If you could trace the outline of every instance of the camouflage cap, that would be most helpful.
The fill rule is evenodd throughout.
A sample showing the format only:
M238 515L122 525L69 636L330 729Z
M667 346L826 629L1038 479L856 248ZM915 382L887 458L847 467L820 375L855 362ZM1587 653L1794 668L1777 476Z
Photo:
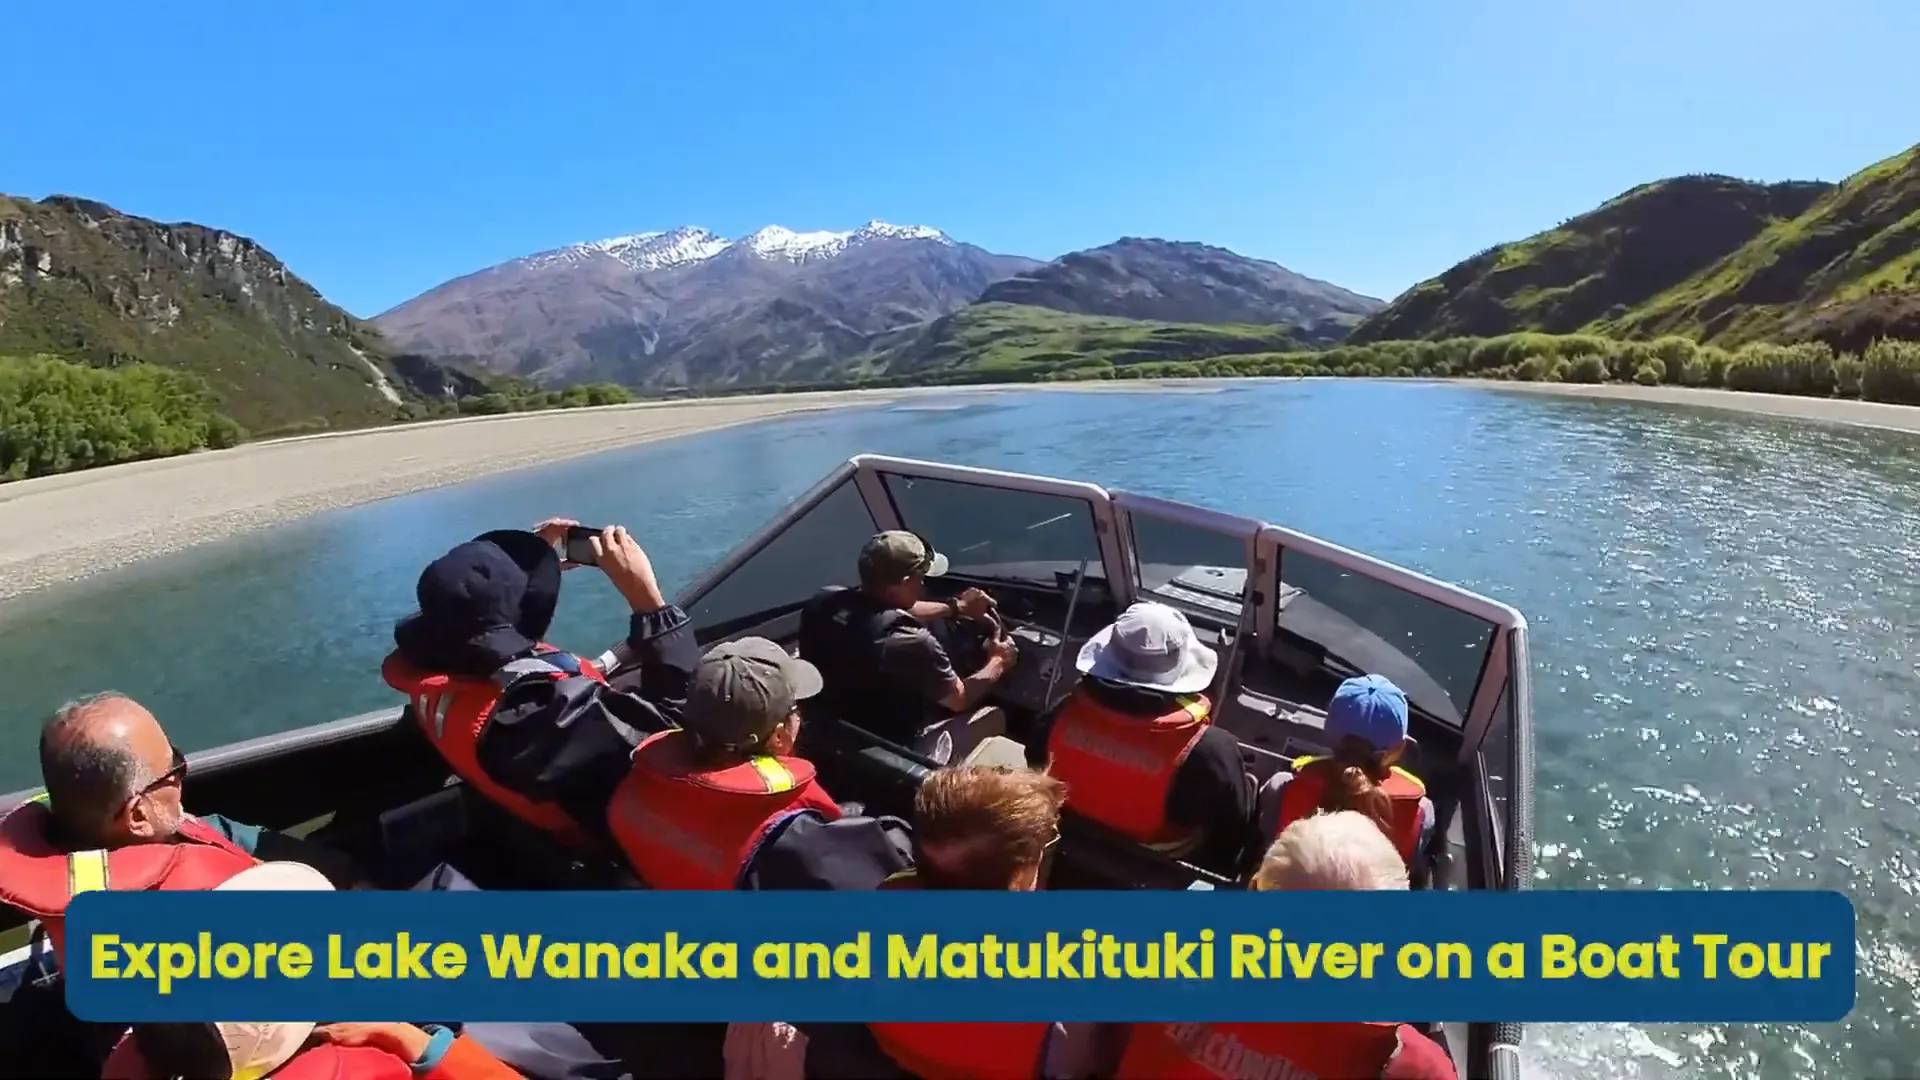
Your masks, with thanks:
M880 533L871 538L862 550L859 561L859 573L862 584L883 586L893 584L912 577L937 577L946 573L948 566L947 558L933 550L930 544L915 533L897 530Z

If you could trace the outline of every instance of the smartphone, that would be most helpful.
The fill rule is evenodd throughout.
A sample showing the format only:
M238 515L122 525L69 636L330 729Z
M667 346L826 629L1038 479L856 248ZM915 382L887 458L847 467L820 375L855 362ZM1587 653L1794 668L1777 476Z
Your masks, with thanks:
M594 540L600 536L602 529L584 526L570 526L567 531L564 541L563 557L568 562L585 566L597 566L597 557Z

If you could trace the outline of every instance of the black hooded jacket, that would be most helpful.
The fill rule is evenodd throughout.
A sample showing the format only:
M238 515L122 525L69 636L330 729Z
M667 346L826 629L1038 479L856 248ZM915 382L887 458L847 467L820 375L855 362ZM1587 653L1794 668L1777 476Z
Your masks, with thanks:
M542 653L542 657L573 673L564 677L528 676L508 686L490 715L475 746L479 766L492 781L532 800L557 804L584 827L603 832L607 802L629 768L632 749L647 736L677 726L700 655L687 614L675 605L631 615L625 646L628 668L615 687L578 673L580 658L566 653ZM458 676L488 678L512 661L535 654L549 629L559 599L561 568L556 551L533 533L509 530L489 533L454 549L425 569L417 589L421 612L400 621L393 634L400 656L417 669Z

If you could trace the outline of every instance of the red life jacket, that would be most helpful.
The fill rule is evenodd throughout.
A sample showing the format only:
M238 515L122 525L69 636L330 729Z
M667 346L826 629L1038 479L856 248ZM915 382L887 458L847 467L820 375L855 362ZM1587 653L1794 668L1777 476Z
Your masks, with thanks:
M47 931L56 959L64 964L64 913L72 897L82 892L109 889L132 891L190 891L210 889L258 862L214 829L189 815L171 842L133 844L109 850L62 851L48 839L52 816L44 793L10 810L0 822L0 901L37 918Z
M1389 835L1405 860L1411 863L1419 843L1421 803L1426 796L1425 784L1412 774L1396 766L1391 768L1389 778L1379 786L1392 800L1392 831ZM1332 765L1321 766L1320 762L1331 762L1328 758L1302 757L1293 761L1294 775L1282 790L1277 830L1283 830L1293 822L1313 815L1317 810L1328 779L1327 769Z
M655 889L731 890L765 829L789 810L812 809L838 820L841 810L815 780L814 766L799 758L760 756L720 769L699 769L688 754L689 739L679 730L651 735L634 750L632 769L613 794L608 807L608 827L636 875Z
M274 1080L413 1080L410 1064L389 1051L369 1046L346 1047L328 1043L322 1043L303 1050L267 1076ZM131 1037L123 1037L108 1058L102 1070L102 1080L154 1080Z
M1432 1080L1456 1075L1444 1052L1414 1028L1389 1023L1145 1023L1133 1025L1115 1080L1214 1080L1223 1076L1268 1078L1272 1080L1372 1080L1383 1076L1408 1042L1407 1056L1417 1056L1421 1067L1408 1074Z
M557 804L534 800L504 787L485 774L478 760L477 746L495 707L510 688L527 679L563 680L576 674L569 664L577 663L577 674L605 684L605 676L591 663L543 644L534 655L514 660L485 679L428 672L413 666L396 650L383 663L382 676L389 686L408 696L414 718L456 776L480 794L522 820L551 833L573 846L586 846L588 833Z
M1038 1074L1051 1023L987 1022L960 1023L902 1022L897 1023L871 1023L866 1026L883 1052L898 1066L922 1080L1025 1080ZM912 870L891 876L879 886L884 890L917 890L922 886Z
M1167 796L1178 770L1211 723L1209 700L1203 695L1178 697L1171 711L1151 719L1110 709L1085 691L1074 693L1055 719L1048 744L1049 773L1069 785L1071 809L1082 816L1148 845L1181 840L1184 831L1171 828L1166 819Z

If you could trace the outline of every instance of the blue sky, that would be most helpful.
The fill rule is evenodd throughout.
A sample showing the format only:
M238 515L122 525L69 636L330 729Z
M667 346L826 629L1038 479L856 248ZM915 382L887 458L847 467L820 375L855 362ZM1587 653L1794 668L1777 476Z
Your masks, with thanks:
M145 216L215 225L254 237L350 312L369 317L442 281L505 259L576 241L692 223L735 237L769 222L800 229L851 228L871 218L937 226L989 249L1044 258L1134 234L1211 242L1384 298L1488 245L1548 227L1646 179L1703 170L1759 179L1838 178L1920 140L1911 70L1920 24L1917 0L1309 0L1050 0L601 3L399 2L67 4L22 0L8 10L7 120L0 138L0 192L81 194Z

